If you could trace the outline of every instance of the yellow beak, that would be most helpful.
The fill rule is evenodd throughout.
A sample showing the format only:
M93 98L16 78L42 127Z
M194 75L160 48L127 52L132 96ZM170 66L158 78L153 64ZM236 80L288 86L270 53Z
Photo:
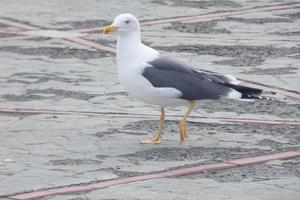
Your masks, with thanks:
M107 34L108 33L116 32L118 29L118 28L112 25L108 26L103 29L103 33Z

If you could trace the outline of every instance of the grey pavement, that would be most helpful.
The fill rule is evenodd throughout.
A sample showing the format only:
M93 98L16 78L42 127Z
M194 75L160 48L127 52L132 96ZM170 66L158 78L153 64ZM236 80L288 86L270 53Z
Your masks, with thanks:
M158 126L158 118L159 108L143 104L131 98L118 83L114 56L107 52L97 50L67 41L60 38L42 37L19 40L2 40L15 34L0 34L0 108L49 109L64 111L95 111L106 113L152 114L157 116L157 120L148 120L140 118L116 117L109 115L98 116L41 114L37 115L11 114L0 113L0 197L5 197L13 194L49 188L53 188L137 175L202 163L212 163L247 157L291 150L300 150L300 128L296 125L239 124L221 123L209 120L215 117L232 117L258 119L300 121L300 101L276 94L273 101L262 100L253 102L237 101L204 101L191 116L198 117L208 117L203 123L189 122L190 138L186 144L180 145L178 139L178 122L168 119L162 145L140 145L138 141L152 136ZM198 69L230 74L245 80L293 91L300 93L300 47L300 22L299 8L257 13L251 13L219 19L210 19L203 21L176 22L142 27L145 43ZM162 179L117 186L87 193L43 198L46 200L121 199L248 199L297 200L300 195L300 158L201 174L186 177ZM133 0L127 1L101 1L97 0L79 1L68 1L2 0L0 8L0 18L14 20L46 29L68 31L76 29L101 27L110 23L117 14L130 11L142 20L150 20L180 16L205 14L275 5L296 3L298 1L249 1L226 0L222 1ZM100 31L82 36L82 37L110 47L115 47L115 36L103 36ZM168 108L167 115L183 115L185 108ZM20 29L2 25L0 31L18 31L18 35L25 34ZM194 37L194 40L185 39Z

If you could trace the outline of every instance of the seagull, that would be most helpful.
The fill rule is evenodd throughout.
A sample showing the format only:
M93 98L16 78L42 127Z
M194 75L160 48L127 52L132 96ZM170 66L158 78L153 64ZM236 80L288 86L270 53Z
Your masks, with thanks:
M161 143L164 126L165 116L165 107L187 106L189 108L179 123L179 134L181 143L185 142L188 138L188 130L186 126L186 122L190 114L194 109L200 100L207 99L217 100L222 99L261 99L262 90L258 89L241 86L235 77L227 75L197 71L188 65L180 62L160 53L156 50L143 44L141 40L141 31L138 19L132 14L121 14L116 17L111 25L104 28L103 33L110 33L117 32L117 47L116 54L118 77L119 81L126 91L133 97L145 103L160 106L161 110L160 117L160 124L158 129L153 138L141 141L142 144L157 144Z

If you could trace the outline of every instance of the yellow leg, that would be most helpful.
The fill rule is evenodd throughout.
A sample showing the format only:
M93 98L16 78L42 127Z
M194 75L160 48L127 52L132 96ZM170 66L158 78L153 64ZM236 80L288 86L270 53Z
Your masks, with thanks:
M188 133L186 125L186 121L192 111L196 106L196 102L193 100L194 101L190 101L189 108L187 112L183 118L179 123L180 135L180 143L184 143L185 141L188 137Z
M161 134L163 134L164 124L165 118L165 114L164 109L162 106L161 108L160 123L158 131L156 132L153 138L147 140L143 140L139 142L142 144L160 144L161 142Z

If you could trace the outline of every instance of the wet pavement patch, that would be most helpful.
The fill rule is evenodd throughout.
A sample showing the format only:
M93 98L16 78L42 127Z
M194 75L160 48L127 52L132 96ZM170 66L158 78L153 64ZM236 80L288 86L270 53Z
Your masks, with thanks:
M300 12L293 12L289 13L281 14L279 16L287 17L293 20L299 20L300 18Z
M241 5L233 1L228 0L216 1L218 0L202 1L191 1L173 0L153 0L150 2L162 5L165 5L177 7L185 7L200 8L204 9L213 7L214 8L237 8L241 7Z
M93 80L86 78L67 78L60 75L57 74L59 73L54 74L46 73L16 73L14 74L8 78L7 82L10 83L16 83L31 84L42 83L50 81L57 81L67 83L75 83L90 82Z
M112 168L102 168L101 171L105 171L110 172L116 175L120 178L130 177L143 175L148 174L150 173L138 172L128 171L118 170L119 167L114 168L110 167Z
M113 38L113 40L99 39L90 39L90 41L100 44L106 46L111 46L111 47L115 46L116 42Z
M231 31L225 28L216 28L219 22L239 22L249 24L255 24L276 23L280 23L293 22L293 20L286 18L256 18L250 19L244 18L230 17L226 17L228 18L220 19L215 19L207 21L191 23L187 23L177 22L173 23L169 26L164 27L164 29L169 30L175 30L180 32L193 33L212 34L227 33L231 33Z
M245 71L240 73L246 74L257 75L280 75L293 74L297 73L294 71L298 70L298 68L292 67L286 67L284 68L274 68L262 69L256 68L258 69L252 69L249 71Z
M124 126L121 131L125 134L134 135L145 135L153 133L158 129L159 123L159 117L158 120L137 121L137 122L130 123ZM169 132L174 130L170 129L171 126L169 126L170 123L174 123L173 122L167 121L165 123L165 132Z
M6 94L8 95L4 95L0 98L2 98L8 101L22 102L26 101L43 100L49 99L50 98L39 95L28 94L22 95L18 95Z
M72 28L73 29L86 29L95 28L99 27L98 33L99 32L100 34L100 27L101 27L105 26L110 24L111 22L106 20L97 19L95 20L76 21L66 21L53 23L55 24L53 25L66 26L65 28L60 28L57 30L68 30Z
M8 25L0 23L0 28L5 28L10 27Z
M0 32L0 38L12 37L21 36L21 35L13 33L9 33L8 31L8 33L2 32ZM1 29L1 25L0 27Z
M185 176L184 178L194 179L205 178L213 179L219 182L240 182L245 180L258 181L287 178L292 177L296 177L300 178L300 159L291 159L293 160L279 161L272 161L262 165L254 165L246 166L235 168L223 170L224 171L207 172L195 175Z
M159 148L154 148L147 150L139 151L132 154L126 154L121 156L128 158L131 162L136 163L140 161L174 161L197 160L207 160L216 162L217 161L223 161L235 159L252 156L262 155L267 152L260 149L255 149L233 148L226 148L216 147L212 148L196 147L187 148L181 147L163 147Z
M70 166L77 165L97 165L102 163L102 162L98 160L84 159L61 159L57 160L51 160L50 159L49 164L54 165Z
M42 29L43 27L30 23L32 22L27 21L23 21L19 19L17 18L19 17L13 17L15 18L1 16L1 19L8 20L8 21L20 23L20 24L29 26L30 28L30 26L34 28L38 28ZM10 25L2 25L5 27L10 27ZM1 24L0 22L0 26L1 28Z
M27 89L28 93L35 94L52 94L59 98L71 98L81 100L88 100L97 96L96 94L90 94L82 92L68 91L59 89L49 88L50 89L40 90L28 90Z
M82 92L68 91L59 89L49 88L48 89L40 90L28 90L27 89L26 94L20 95L13 95L9 94L7 95L3 95L2 98L8 101L28 101L37 100L56 99L61 99L68 98L82 100L88 100L97 96L96 94L90 94ZM44 95L46 94L47 96Z
M273 32L269 34L271 34L283 36L300 36L300 31L292 31L290 32Z
M269 139L264 139L260 141L257 143L257 145L262 146L269 146L273 149L278 148L284 144L280 142L279 142Z
M229 17L225 18L218 21L224 21L239 22L249 24L257 24L274 23L278 23L289 22L293 22L293 20L285 18L253 18L249 19L245 18Z
M215 135L219 133L226 133L231 134L234 139L234 135L245 135L250 136L256 134L263 136L272 136L275 140L277 136L278 137L287 138L289 143L281 143L274 140L268 139L264 139L258 140L257 144L260 146L271 147L274 151L286 145L297 145L300 141L297 132L300 132L300 127L291 125L273 125L255 124L257 125L249 124L226 124L204 123L189 123L189 129L191 134L198 135ZM244 141L240 141L241 144L246 142ZM205 137L202 139L205 140ZM222 141L222 138L219 139Z
M173 23L169 26L164 27L164 29L169 30L175 30L180 32L191 33L213 34L226 33L231 33L231 31L225 28L216 28L219 22L239 22L249 24L258 24L273 23L294 22L290 19L284 18L255 18L251 19L241 18L232 17L228 17L224 19L215 19L207 21L191 23L187 23L177 22Z
M246 114L267 115L271 115L291 119L299 119L300 115L300 104L297 103L289 104L283 101L273 100L266 100L246 101L223 100L225 101L203 101L198 107L200 113L202 109L210 113L221 112L232 112L240 114ZM198 112L198 110L195 111Z
M93 135L98 138L102 138L102 137L111 135L119 133L120 133L122 132L118 129L114 128L111 128L106 131L102 132L98 132Z
M13 46L8 46L4 47L0 47L0 51L4 51L9 52L25 55L42 56L48 56L51 58L57 59L70 58L77 58L82 60L93 59L109 56L111 56L109 54L101 52L101 51L82 49L69 48L51 47L42 47L34 48L26 47L28 48L23 47Z
M213 20L205 22L189 23L184 23L180 22L172 23L172 26L163 27L165 28L163 29L170 30L175 30L180 32L193 33L215 34L222 33L230 33L230 31L224 28L215 28L218 22L218 20Z
M268 58L275 58L282 57L295 54L295 53L299 53L300 49L299 47L286 48L286 47L277 48L270 46L252 46L234 45L230 46L220 45L182 45L178 46L158 46L155 48L166 51L181 52L186 52L195 53L199 55L213 55L223 57L231 57L234 59L218 61L214 61L213 63L221 65L227 65L239 67L257 66L261 64Z
M300 138L299 134L300 130L300 126L294 125L278 125L256 124L227 124L209 123L191 122L187 123L190 135L198 135L202 136L202 140L207 140L204 138L219 134L231 134L233 139L235 136L242 135L251 137L253 135L265 136L269 138L274 138L274 140L265 138L257 139L256 145L266 147L274 151L278 151L284 148L296 145L300 143ZM159 121L154 121L140 121L132 123L124 127L120 132L122 132L125 134L131 134L134 132L138 135L142 135L146 134L150 135L154 133L158 129ZM164 135L173 134L177 135L179 130L178 127L178 121L166 121ZM244 145L247 141L242 139L234 142ZM280 142L276 141L277 137L285 138L287 140ZM226 152L230 151L231 148L219 150ZM219 140L220 144L225 141L220 137ZM249 151L247 150L240 150L243 151ZM213 149L210 151L214 151ZM185 157L181 157L184 159Z

